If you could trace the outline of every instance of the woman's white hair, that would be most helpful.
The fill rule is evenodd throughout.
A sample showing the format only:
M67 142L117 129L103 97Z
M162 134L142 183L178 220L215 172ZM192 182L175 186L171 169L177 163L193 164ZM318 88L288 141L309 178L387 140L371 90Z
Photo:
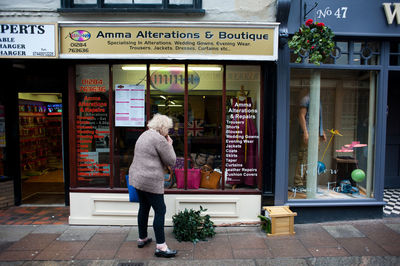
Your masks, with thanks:
M169 130L169 129L173 127L173 120L169 117L168 116L157 113L153 117L148 123L147 125L149 129L152 129L157 131L161 134L163 135L167 135Z

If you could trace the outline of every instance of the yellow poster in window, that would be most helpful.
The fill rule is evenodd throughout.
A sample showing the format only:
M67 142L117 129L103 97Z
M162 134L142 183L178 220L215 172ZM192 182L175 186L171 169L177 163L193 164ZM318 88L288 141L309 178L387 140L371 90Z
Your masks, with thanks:
M278 24L274 23L270 25L259 25L252 27L238 27L226 26L216 27L194 25L180 26L147 26L113 26L95 26L85 25L77 26L61 25L60 34L60 58L129 58L144 59L148 58L181 59L217 59L240 60L277 60L277 30Z

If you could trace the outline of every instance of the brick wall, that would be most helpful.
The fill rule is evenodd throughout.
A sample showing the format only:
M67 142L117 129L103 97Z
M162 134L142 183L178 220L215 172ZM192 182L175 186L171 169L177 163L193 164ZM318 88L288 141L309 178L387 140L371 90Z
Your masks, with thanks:
M14 196L13 181L11 180L9 181L0 182L0 208L12 206L14 206Z

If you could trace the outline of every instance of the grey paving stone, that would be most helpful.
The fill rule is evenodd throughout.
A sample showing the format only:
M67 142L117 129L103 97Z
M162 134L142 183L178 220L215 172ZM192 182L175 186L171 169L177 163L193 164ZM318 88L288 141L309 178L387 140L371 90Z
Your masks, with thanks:
M256 261L256 265L261 266L295 266L293 265L300 266L308 266L306 259L302 259L284 258L278 258L274 259L257 259Z
M138 228L136 227L132 227L129 232L127 236L126 241L135 241L137 240L139 236L138 232ZM150 234L149 230L148 233Z
M35 229L35 230L31 232L35 234L38 233L42 233L57 234L57 233L61 234L69 228L69 227L70 226L62 224L64 225L41 225Z
M354 256L350 257L330 257L308 258L309 265L321 266L340 265L353 265L374 266L378 265L381 266L396 266L400 264L400 258L392 256L362 256L360 257Z
M1 241L8 242L13 242L18 241L36 229L39 226L31 225L16 225L18 226L12 225L0 225L0 237Z
M330 226L322 226L327 232L335 238L345 238L360 237L364 237L366 236L353 226L351 225L334 225Z
M400 224L384 224L393 230L400 234Z
M132 227L128 226L100 226L99 231L98 229L97 233L126 233L130 231Z
M99 226L71 226L56 240L67 241L86 241L90 239L97 231L99 228Z
M206 266L216 266L214 265L223 266L242 266L240 265L247 266L256 265L254 260L244 259L246 260L195 260L191 261L185 260L167 259L169 260L158 260L154 261L152 260L148 262L147 266L164 266L185 265Z
M0 266L16 266L23 265L24 261L17 261L7 262L1 261L0 264Z

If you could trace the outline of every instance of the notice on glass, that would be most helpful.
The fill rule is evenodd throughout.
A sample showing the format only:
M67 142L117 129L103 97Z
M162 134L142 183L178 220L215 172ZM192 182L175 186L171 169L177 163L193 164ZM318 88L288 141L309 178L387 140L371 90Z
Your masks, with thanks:
M124 127L145 127L145 89L144 85L122 84L117 84L115 88L115 126Z

